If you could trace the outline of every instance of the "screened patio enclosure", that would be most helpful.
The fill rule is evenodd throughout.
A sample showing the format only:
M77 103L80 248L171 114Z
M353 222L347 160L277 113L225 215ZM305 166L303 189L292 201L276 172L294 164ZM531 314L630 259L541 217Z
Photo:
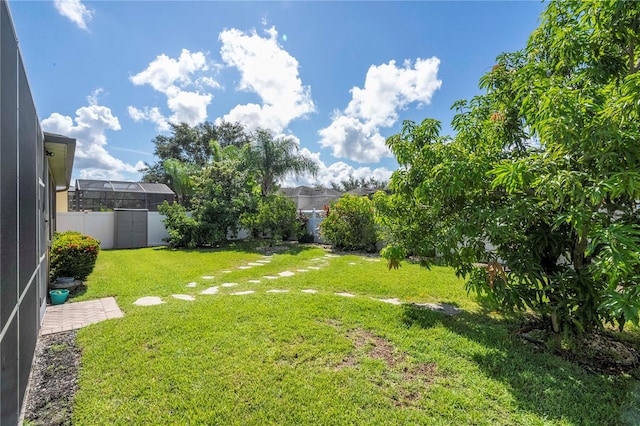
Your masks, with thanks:
M146 183L104 180L94 180L78 179L74 190L70 189L68 193L69 211L110 211L116 209L146 209L150 211L157 211L159 206L166 200L170 205L175 200L175 194L167 185L158 183Z

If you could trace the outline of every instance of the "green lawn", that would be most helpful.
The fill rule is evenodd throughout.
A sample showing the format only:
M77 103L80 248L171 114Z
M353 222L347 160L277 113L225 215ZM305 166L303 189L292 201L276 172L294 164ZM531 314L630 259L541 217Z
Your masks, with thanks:
M236 267L261 259L263 255L242 245L222 250L177 251L163 248L101 252L95 270L88 280L88 290L73 301L114 295L125 314L124 318L104 322L79 330L78 340L83 352L80 382L73 413L74 424L324 424L529 425L615 425L640 423L640 384L629 377L613 377L591 374L551 354L537 353L512 336L513 324L485 312L464 292L463 283L447 268L424 269L407 263L398 271L388 271L384 262L376 262L352 255L330 258L319 248L301 247L272 257L271 263L243 271ZM396 306L373 299L394 297L412 302L447 302L465 310L453 318L406 305ZM143 308L132 303L141 296L160 296L167 303ZM217 295L200 295L201 290L224 283L238 283L232 287L221 287ZM285 271L295 272L294 276L268 280L261 277ZM192 302L171 298L177 293L194 295ZM289 293L266 293L267 289L288 289ZM248 290L256 293L240 296L229 293ZM336 292L352 292L353 298L337 296ZM302 293L302 288L319 290L316 294ZM196 288L185 287L192 280L198 283ZM261 284L247 283L251 279L261 279ZM215 279L203 280L203 275L213 275Z

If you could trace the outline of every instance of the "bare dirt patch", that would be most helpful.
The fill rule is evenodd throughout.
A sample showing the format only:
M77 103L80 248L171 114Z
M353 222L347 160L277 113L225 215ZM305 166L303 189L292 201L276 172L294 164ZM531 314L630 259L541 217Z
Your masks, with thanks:
M33 365L25 408L25 423L30 426L43 425L71 425L71 417L73 406L73 400L76 390L81 353L75 343L76 331L68 331L39 337L36 346Z
M551 351L568 361L579 365L586 370L594 373L611 375L630 374L640 379L640 351L636 344L622 340L615 334L606 330L574 337L564 341L561 349L554 348L552 344L553 335L549 330L548 324L538 319L530 319L514 332L528 344L541 351Z

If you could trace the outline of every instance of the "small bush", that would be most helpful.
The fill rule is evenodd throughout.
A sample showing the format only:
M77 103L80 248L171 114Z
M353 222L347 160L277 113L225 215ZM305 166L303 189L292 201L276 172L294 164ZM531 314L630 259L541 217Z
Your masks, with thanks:
M374 217L373 206L372 202L367 197L345 194L338 201L331 204L326 218L320 225L320 231L323 239L340 249L347 250L363 250L369 252L376 252L377 232Z
M242 219L242 223L246 228L255 230L259 233L271 235L274 240L285 240L291 237L297 238L297 233L298 221L295 203L288 197L278 194L272 194L259 201L258 204L257 213L248 213L243 215Z
M198 238L199 224L197 220L187 214L186 208L177 203L170 204L166 201L157 207L160 214L167 216L163 221L170 237L163 239L168 243L170 247L185 247L192 248L201 245Z
M78 280L84 281L90 275L94 268L100 248L100 241L90 236L73 231L69 231L61 233L56 233L53 239L50 258L50 278L52 281L59 277L73 277Z

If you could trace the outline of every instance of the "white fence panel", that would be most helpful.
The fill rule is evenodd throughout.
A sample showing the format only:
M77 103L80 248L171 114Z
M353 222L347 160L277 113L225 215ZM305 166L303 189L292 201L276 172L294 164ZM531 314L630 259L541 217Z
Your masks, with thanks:
M111 249L114 245L114 212L68 212L64 213L60 212L56 216L56 226L58 232L71 231L77 231L100 240L102 249Z
M164 245L168 244L162 239L170 237L168 233L163 222L165 216L157 212L148 212L148 246L155 246Z
M308 221L306 225L307 229L307 232L313 235L315 243L324 243L319 233L319 226L321 222L325 219L323 210L318 210L315 209L311 210L303 210L299 211L307 217Z

